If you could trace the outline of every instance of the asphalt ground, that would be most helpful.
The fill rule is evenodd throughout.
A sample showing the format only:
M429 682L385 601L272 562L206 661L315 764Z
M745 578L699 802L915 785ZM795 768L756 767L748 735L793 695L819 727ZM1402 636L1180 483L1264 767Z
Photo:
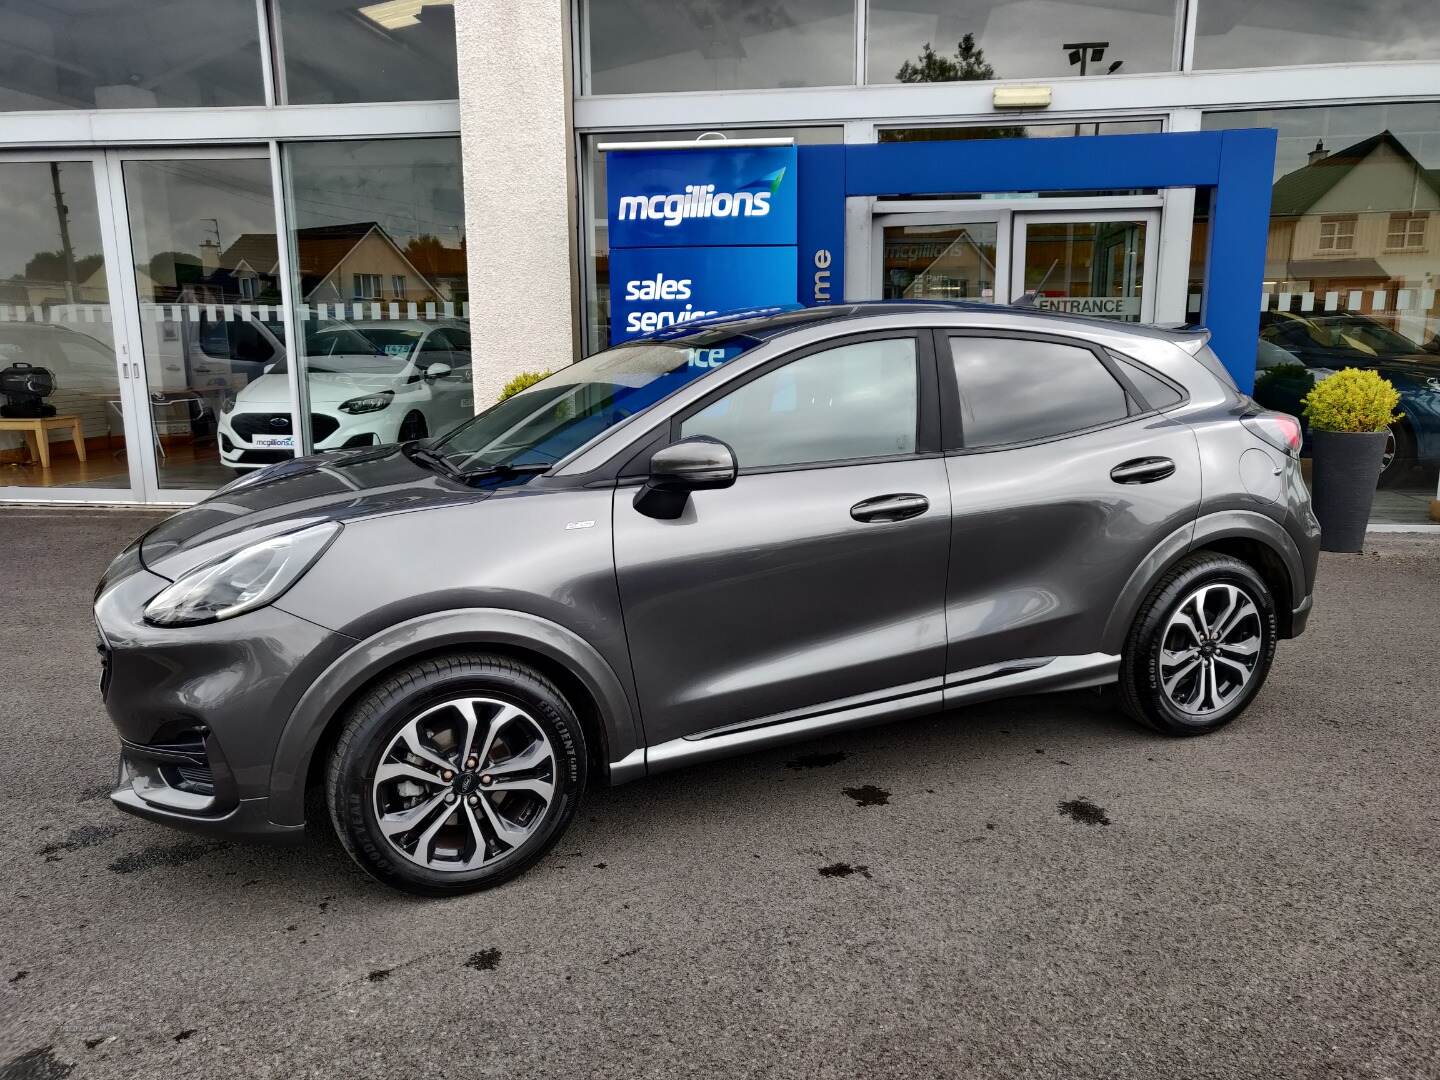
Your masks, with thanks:
M1440 646L1440 542L1379 537L1363 555L1324 557L1310 631L1281 647L1268 685L1245 717L1215 736L1177 742L1134 727L1092 692L990 704L693 768L590 795L571 833L527 876L490 893L442 901L418 901L372 884L323 833L297 850L189 837L118 814L105 799L117 746L97 696L89 597L103 565L154 517L120 511L0 510L0 719L0 1077L716 1077L1395 1078L1440 1076Z

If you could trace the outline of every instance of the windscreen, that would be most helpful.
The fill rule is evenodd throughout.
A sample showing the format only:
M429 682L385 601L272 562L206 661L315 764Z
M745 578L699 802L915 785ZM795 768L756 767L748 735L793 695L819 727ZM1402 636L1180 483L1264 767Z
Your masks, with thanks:
M759 345L756 339L716 331L663 342L645 341L609 349L568 367L496 405L460 427L432 448L454 467L465 472L504 466L518 467L553 464L621 421L645 410L686 385Z

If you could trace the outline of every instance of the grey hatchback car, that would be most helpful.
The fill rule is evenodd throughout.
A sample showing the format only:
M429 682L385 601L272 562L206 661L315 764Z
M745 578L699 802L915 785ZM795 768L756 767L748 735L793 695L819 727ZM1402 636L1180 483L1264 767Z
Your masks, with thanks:
M564 369L438 439L297 458L251 474L155 527L113 561L96 591L103 697L123 743L113 800L120 809L166 824L233 835L297 837L320 797L347 852L379 881L420 894L453 893L497 884L531 866L567 828L589 783L618 783L684 764L995 697L1118 683L1118 701L1133 717L1170 736L1208 733L1236 718L1262 687L1279 639L1299 634L1309 615L1320 533L1298 468L1299 423L1242 395L1198 332L1155 329L993 306L891 302L707 320L613 348Z

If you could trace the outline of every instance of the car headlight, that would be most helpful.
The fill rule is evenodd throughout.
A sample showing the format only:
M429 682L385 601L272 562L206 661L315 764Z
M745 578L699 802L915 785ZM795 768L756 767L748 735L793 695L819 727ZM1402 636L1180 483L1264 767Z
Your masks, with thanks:
M228 414L232 412L236 405L236 395L232 392L227 391L222 395L221 402L221 414Z
M272 603L302 576L342 530L339 523L329 522L264 539L182 575L147 604L143 612L147 622L162 626L186 626L224 620Z
M340 411L350 414L356 414L367 413L382 410L389 406L394 395L393 391L386 390L376 394L363 396L346 400L338 406Z

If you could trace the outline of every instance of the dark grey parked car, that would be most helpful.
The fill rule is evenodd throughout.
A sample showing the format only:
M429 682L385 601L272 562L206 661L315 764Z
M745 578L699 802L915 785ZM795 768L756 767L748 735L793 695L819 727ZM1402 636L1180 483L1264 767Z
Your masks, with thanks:
M708 321L612 349L564 370L438 440L297 459L252 474L159 525L115 560L97 590L104 698L123 741L115 804L151 820L227 834L299 836L310 789L321 789L340 839L362 867L384 882L420 893L448 893L496 884L533 864L567 827L588 782L621 782L681 764L998 696L1117 683L1128 712L1168 735L1204 734L1234 719L1263 685L1278 640L1301 632L1310 610L1319 532L1298 467L1299 424L1240 395L1198 332L1175 332L995 307L892 302Z

